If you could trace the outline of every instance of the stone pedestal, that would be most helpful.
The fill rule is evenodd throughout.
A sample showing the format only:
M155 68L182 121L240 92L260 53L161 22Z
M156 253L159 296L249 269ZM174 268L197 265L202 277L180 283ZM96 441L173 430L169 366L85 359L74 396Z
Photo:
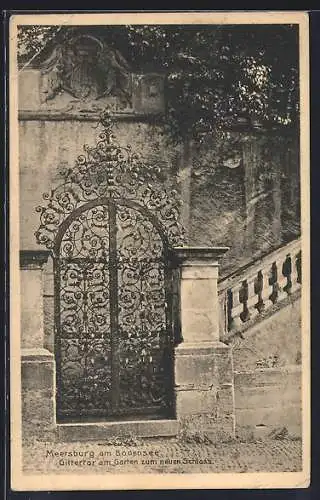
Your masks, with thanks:
M21 377L22 399L22 428L23 438L34 437L44 437L48 440L49 434L55 430L55 364L53 354L44 348L43 298L43 266L47 260L49 252L21 251L20 256L21 288Z
M218 259L229 249L225 248L190 248L175 248L176 263L181 267L180 299L182 343L175 349L175 381L176 415L181 425L181 431L191 435L201 433L214 440L229 439L234 437L235 428L234 413L234 396L232 354L230 348L219 341L219 307L217 286L218 282Z
M50 252L45 251L20 251L20 258L21 296L21 348L35 348L42 347L44 343L43 301L43 267L47 260Z

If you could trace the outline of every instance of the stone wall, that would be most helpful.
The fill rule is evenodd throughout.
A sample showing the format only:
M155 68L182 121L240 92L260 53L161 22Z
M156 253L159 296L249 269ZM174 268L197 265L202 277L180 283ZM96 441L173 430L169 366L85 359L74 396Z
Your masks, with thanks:
M188 243L194 245L230 246L230 250L221 263L221 276L226 275L300 234L299 218L298 165L292 153L287 162L270 164L274 172L278 172L277 178L261 187L259 192L251 187L248 179L248 167L252 171L254 165L241 163L238 168L232 169L223 166L223 158L216 157L212 170L201 174L200 162L208 162L207 151L197 151L197 165L191 167L189 184L181 175L183 168L183 157L181 145L174 146L169 144L161 126L154 123L121 120L117 124L114 131L122 145L130 144L133 148L150 166L150 170L156 173L160 184L181 190L183 200L191 205L183 221L188 230ZM83 144L94 145L98 134L96 122L74 119L57 121L41 120L20 120L20 179L21 249L38 249L34 235L39 223L39 218L34 208L42 203L42 194L61 183L60 170L65 167L72 168L78 155L83 153ZM284 175L284 167L292 172L292 185L287 181L290 177L287 171L285 180L281 179ZM214 145L212 145L211 157L215 155Z
M36 437L45 440L54 439L56 434L55 403L55 364L53 355L44 349L39 348L35 349L23 349L21 370L22 390L22 435L24 440L32 439Z
M244 338L236 337L232 344L233 361L235 373L234 377L235 391L236 431L238 435L252 435L261 436L274 432L281 431L293 436L301 437L301 403L302 399L301 376L301 299L298 299L280 310L267 319L260 322L243 334Z
M239 155L239 166L235 168L228 168L225 154L213 142L209 156L206 150L199 149L196 166L202 174L200 176L194 168L191 184L191 196L190 237L192 244L219 245L228 245L230 249L221 262L221 277L225 276L300 235L299 178L299 151L297 139L286 137L275 146L275 138L264 134L248 134L244 132L233 133L241 141L241 145L235 153ZM223 149L228 150L228 140ZM229 150L233 148L231 141Z
M286 437L301 438L302 434L301 380L301 368L297 367L286 367L274 369L270 368L248 372L235 373L234 381L235 387L235 404L236 436L247 438L251 437L261 438L272 435Z
M191 347L183 344L176 352L175 370L176 396L176 410L180 424L180 433L188 435L204 435L217 442L234 438L235 428L234 401L234 381L231 349L218 341L215 345L195 345Z
M60 172L64 167L72 168L78 156L83 153L83 145L94 146L101 128L97 130L97 123L93 121L75 120L56 121L48 120L20 120L20 208L21 250L33 250L40 249L35 239L34 233L39 224L39 215L35 211L36 206L42 204L43 200L42 195L63 182ZM177 169L177 151L173 148L166 147L165 138L161 136L159 126L148 123L119 121L115 128L115 133L121 145L125 146L130 144L136 153L140 154L146 163L150 165L150 169L157 171L161 170L159 182L172 187L175 177L174 173Z
M45 62L20 72L19 105L20 138L19 145L20 179L20 251L25 254L29 252L28 262L21 270L21 280L23 291L22 322L23 420L34 429L34 435L52 431L55 427L54 394L54 364L53 283L52 262L33 265L29 258L33 253L39 255L39 249L34 234L39 224L39 215L34 209L43 202L42 195L62 182L61 169L72 167L86 144L92 147L96 142L99 132L97 121L100 113L107 105L112 107L115 119L115 135L122 146L131 145L157 175L159 184L180 190L182 198L181 217L187 231L189 246L230 246L230 250L221 260L222 277L299 233L298 210L299 184L297 146L275 157L272 144L265 140L265 150L261 146L261 135L236 132L238 139L247 137L235 150L232 141L223 148L213 139L205 144L188 146L169 142L161 123L165 122L165 88L163 74L134 75L123 65L122 72L124 88L119 98L119 88L101 89L92 75L86 75L90 91L87 97L83 91L80 71L68 82L59 81L57 52L53 51ZM234 434L234 393L231 349L219 342L217 282L217 270L211 279L208 273L199 285L196 269L192 286L195 290L211 280L207 293L208 308L205 312L197 293L192 296L196 306L183 309L185 314L192 312L195 323L181 315L186 332L194 324L191 334L198 345L185 339L181 349L176 351L176 405L179 422L186 431L194 433L200 422L203 430L210 434L215 433L217 439ZM205 338L206 346L201 346L198 340L209 333L198 330L205 327L206 314L211 317L210 332L215 338ZM243 402L241 375L236 375L238 393ZM213 375L204 380L202 375L207 372L206 365L211 367ZM101 90L110 91L111 95L97 99L97 95ZM89 50L87 40L83 43L81 54ZM250 383L255 384L258 376L256 372ZM203 320L196 327L199 313ZM185 283L186 296L191 292ZM259 338L268 335L264 329ZM224 155L227 148L231 154Z

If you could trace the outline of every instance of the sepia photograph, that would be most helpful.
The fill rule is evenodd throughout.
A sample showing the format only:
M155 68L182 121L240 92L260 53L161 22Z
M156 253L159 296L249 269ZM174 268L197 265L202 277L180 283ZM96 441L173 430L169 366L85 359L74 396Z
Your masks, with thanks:
M211 12L205 13L13 14L10 19L9 84L10 142L10 229L11 487L15 490L47 490L209 488L265 488L308 487L310 471L310 409L309 132L309 104L308 15L302 12Z

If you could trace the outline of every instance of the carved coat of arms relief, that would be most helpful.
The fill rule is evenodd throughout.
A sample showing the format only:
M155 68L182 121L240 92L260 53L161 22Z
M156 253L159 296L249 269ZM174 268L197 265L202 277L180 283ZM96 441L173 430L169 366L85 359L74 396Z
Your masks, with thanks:
M128 64L118 50L108 47L101 40L89 35L82 35L73 39L66 44L55 47L51 55L41 66L41 101L43 105L60 108L64 106L98 108L108 106L115 109L124 109L132 107L132 75Z

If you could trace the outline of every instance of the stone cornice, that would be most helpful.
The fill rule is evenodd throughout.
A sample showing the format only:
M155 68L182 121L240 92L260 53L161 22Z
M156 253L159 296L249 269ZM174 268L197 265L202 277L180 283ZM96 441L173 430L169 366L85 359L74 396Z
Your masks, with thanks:
M46 109L24 110L23 109L18 111L18 121L72 121L95 122L99 122L101 115L101 111L82 110L50 110ZM112 115L115 120L121 122L139 122L157 124L162 124L165 116L165 112L149 112L143 113L127 111L128 112L114 112ZM295 137L295 129L289 127L286 129L278 130L280 129L266 128L256 129L249 126L240 125L235 123L233 126L227 127L226 126L225 131L236 132L244 134L248 134L254 136L262 136L267 135L274 136L279 135L280 132L282 136Z
M20 253L20 269L41 269L43 265L47 262L50 252L46 250L21 250Z
M101 112L89 111L90 110L82 111L74 111L52 110L19 110L18 117L19 121L77 121L98 122L101 117ZM114 112L112 115L115 120L129 122L160 122L163 115L160 113L146 113L124 112Z
M229 249L229 247L204 247L187 246L183 247L176 247L172 249L170 257L173 262L186 264L187 263L201 265L201 264L208 265L219 262L218 261Z

